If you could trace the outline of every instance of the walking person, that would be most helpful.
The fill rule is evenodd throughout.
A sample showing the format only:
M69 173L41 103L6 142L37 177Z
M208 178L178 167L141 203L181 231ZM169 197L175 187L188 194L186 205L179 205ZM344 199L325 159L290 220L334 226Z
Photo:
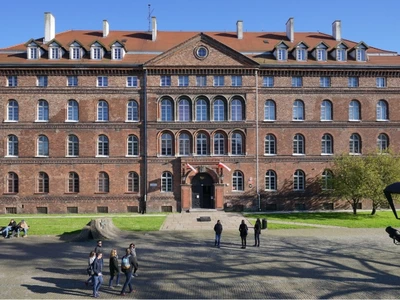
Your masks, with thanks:
M99 291L100 287L103 282L103 278L102 269L103 265L102 260L102 254L100 251L96 256L96 258L93 263L93 274L94 272L93 278L94 282L93 289L93 297L98 298L99 296Z
M139 275L136 273L138 269L138 262L136 250L136 247L134 243L131 243L129 246L129 248L131 252L132 258L133 256L134 267L132 275L133 276L135 277Z
M109 287L110 288L112 289L112 283L115 276L116 274L116 286L119 286L120 272L118 261L117 249L113 249L110 254L109 265L110 272Z
M102 243L102 242L103 241L99 240L98 239L96 247L94 249L94 253L95 251L96 255L103 252ZM104 262L102 257L101 260L102 267L104 266Z
M120 294L122 296L126 296L125 292L127 287L129 287L129 293L133 292L132 282L131 284L132 278L132 274L134 267L134 262L133 257L131 254L131 250L127 247L126 252L121 261L121 270L125 275L126 279Z
M254 236L255 240L254 247L256 246L258 247L260 246L260 242L261 226L261 222L259 218L258 217L254 226Z
M240 248L245 249L246 247L246 240L248 232L248 228L243 219L239 227L239 230L241 239L242 247Z
M96 258L96 253L93 251L91 251L89 255L88 264L87 272L89 277L88 280L85 281L85 285L88 286L89 282L93 284L93 274L94 276L93 269L93 263Z
M223 227L220 221L221 220L218 220L214 227L215 235L215 246L219 248L220 248L220 244L221 236L223 229Z

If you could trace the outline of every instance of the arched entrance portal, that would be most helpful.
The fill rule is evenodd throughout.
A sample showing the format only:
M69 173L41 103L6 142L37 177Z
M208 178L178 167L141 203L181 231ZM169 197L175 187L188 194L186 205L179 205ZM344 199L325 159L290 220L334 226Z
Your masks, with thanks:
M192 208L215 208L214 199L214 183L212 177L207 173L199 173L194 176L192 180Z

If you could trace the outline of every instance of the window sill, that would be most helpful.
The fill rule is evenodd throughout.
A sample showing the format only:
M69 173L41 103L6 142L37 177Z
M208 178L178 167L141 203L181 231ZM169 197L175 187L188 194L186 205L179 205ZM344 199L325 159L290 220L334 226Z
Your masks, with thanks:
M97 155L94 157L99 158L109 158L109 155Z
M125 157L130 158L137 158L140 156L138 155L125 155Z
M36 158L47 158L50 156L46 155L37 155Z
M389 122L389 120L387 119L378 119L375 121L380 122Z
M137 123L140 121L138 120L125 120L126 123Z
M5 158L18 158L18 156L16 155L6 155Z
M333 153L321 153L321 156L333 156Z
M304 122L306 120L296 120L294 119L291 121L296 122Z
M277 192L277 190L275 189L266 189L263 191L270 192Z
M272 157L273 156L277 156L277 154L264 154L264 156Z
M109 192L96 192L93 194L109 194Z
M350 122L361 122L361 120L347 120Z
M264 120L264 122L272 123L277 121L275 120Z
M94 122L101 123L107 123L110 121L106 120L97 120Z
M77 158L80 156L76 155L67 155L64 157L69 158Z
M305 156L305 154L301 154L293 153L292 156Z
M4 123L16 123L19 121L17 120L4 120Z
M334 120L320 120L320 122L332 122Z
M76 195L80 192L66 192L63 194L70 195Z
M76 120L65 120L65 123L77 123L80 121Z
M35 120L35 123L47 123L50 121L46 120Z

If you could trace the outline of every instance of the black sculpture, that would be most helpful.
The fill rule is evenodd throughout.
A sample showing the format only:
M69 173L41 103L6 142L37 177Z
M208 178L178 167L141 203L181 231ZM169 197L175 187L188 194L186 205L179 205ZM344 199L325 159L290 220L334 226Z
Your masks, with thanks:
M393 201L392 194L400 194L400 182L396 182L387 186L384 190L384 193L393 212L397 220L398 218L399 220L395 206ZM389 235L389 237L393 239L393 241L396 245L400 245L400 231L390 226L385 229L385 230Z

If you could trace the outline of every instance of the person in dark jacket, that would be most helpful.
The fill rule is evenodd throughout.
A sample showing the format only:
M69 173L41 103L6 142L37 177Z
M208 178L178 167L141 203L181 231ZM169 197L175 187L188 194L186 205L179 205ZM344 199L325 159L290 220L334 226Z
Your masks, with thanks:
M98 298L99 296L99 291L100 287L103 282L102 265L103 267L102 260L102 254L100 251L98 254L97 252L96 258L93 263L93 273L94 273L93 277L94 281L93 290L93 297Z
M259 218L258 217L254 226L254 235L255 241L254 248L255 246L259 247L260 246L260 242L261 226L261 222Z
M246 247L246 240L248 232L248 228L243 219L239 227L239 230L241 239L242 247L240 248L245 249Z
M96 252L96 257L98 253L102 253L103 251L102 245L102 241L100 240L98 240L97 243L96 247L94 249L95 254ZM104 262L102 257L101 259L102 267L104 266Z
M220 221L221 220L218 220L214 227L215 235L215 247L216 245L219 249L220 245L221 236L223 229L222 225Z
M122 296L126 296L125 291L128 286L129 288L129 293L133 292L132 282L131 284L132 277L132 273L135 266L134 260L132 254L131 256L131 251L128 247L126 250L126 254L122 257L121 264L121 270L125 275L126 279L120 294Z
M136 273L138 269L138 262L136 250L136 247L134 243L131 243L129 246L129 248L131 252L132 258L133 256L134 265L134 269L132 275L134 277L135 277L139 275Z
M17 226L17 224L15 220L13 219L11 219L7 227L2 228L1 232L6 239L7 237L8 239L9 235L10 230L12 232L16 230ZM12 237L12 233L10 236L11 237Z
M115 276L116 274L116 286L119 286L120 272L118 261L118 260L117 250L115 249L112 250L111 250L109 262L110 275L109 284L109 288L112 288L112 283Z

